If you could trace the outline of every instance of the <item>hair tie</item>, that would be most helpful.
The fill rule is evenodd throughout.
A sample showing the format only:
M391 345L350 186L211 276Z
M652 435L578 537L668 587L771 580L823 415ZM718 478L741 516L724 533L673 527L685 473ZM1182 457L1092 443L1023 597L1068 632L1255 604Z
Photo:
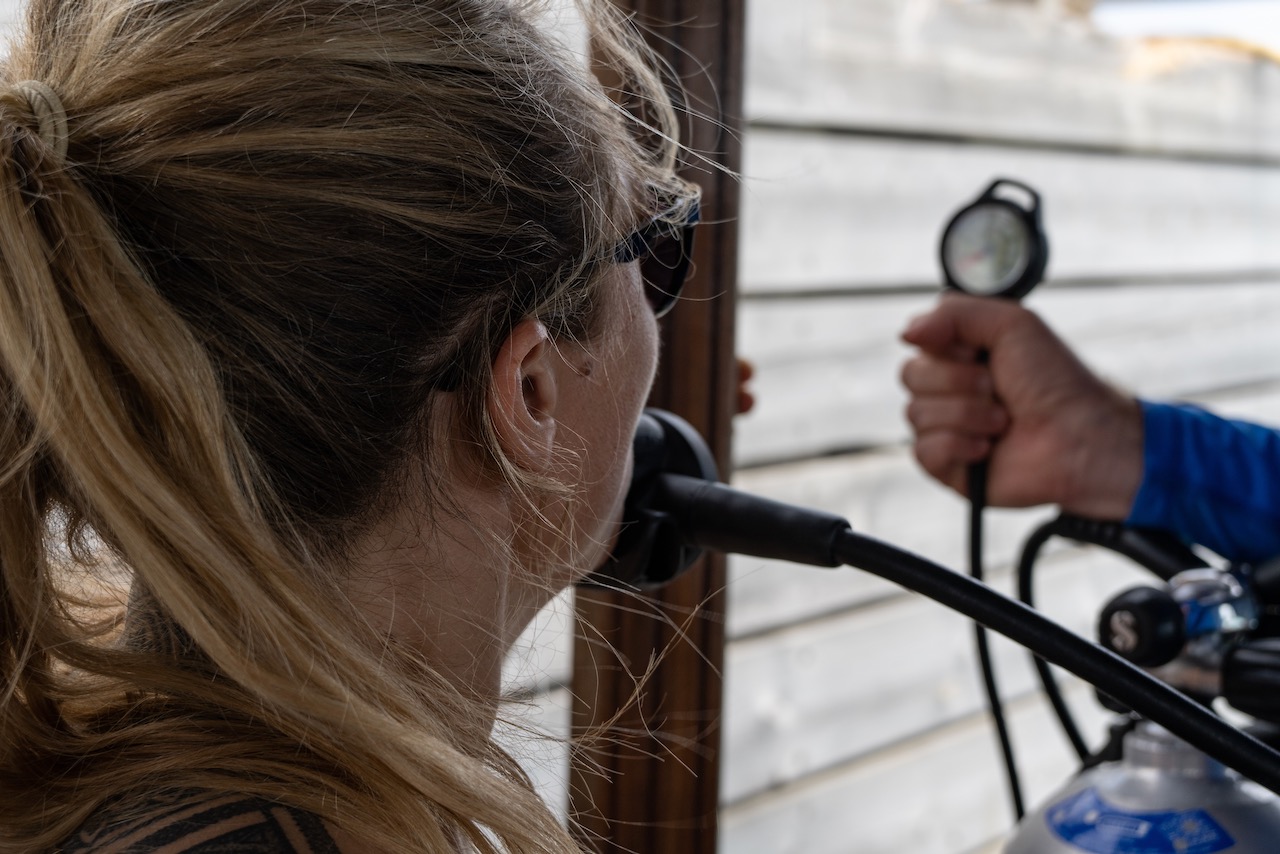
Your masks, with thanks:
M59 162L64 159L68 149L68 126L67 115L59 98L49 86L41 81L27 80L15 84L13 88L25 98L38 122L38 134L41 139L53 152Z

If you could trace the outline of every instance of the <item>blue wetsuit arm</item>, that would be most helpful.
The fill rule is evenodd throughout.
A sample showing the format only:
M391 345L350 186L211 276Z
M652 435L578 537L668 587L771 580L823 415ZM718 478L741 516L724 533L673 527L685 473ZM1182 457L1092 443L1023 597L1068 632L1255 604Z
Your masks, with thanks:
M1280 431L1251 423L1221 418L1194 406L1143 402L1144 430L1144 475L1127 524L1163 528L1192 543L1198 543L1231 560L1262 561L1280 554Z

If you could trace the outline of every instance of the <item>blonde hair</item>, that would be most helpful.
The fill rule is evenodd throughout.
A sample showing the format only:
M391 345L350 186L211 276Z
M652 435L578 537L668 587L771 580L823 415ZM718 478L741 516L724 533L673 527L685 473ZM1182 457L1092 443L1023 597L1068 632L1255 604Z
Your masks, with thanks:
M482 851L576 851L513 761L494 744L472 701L415 660L416 676L331 591L355 535L396 499L397 476L431 420L433 390L456 390L461 414L456 427L496 472L508 471L483 411L495 348L522 317L541 316L559 335L591 334L596 279L647 196L690 192L674 174L673 118L650 60L606 4L587 4L595 60L621 94L610 95L532 25L527 3L503 0L35 0L7 62L0 106L0 628L0 852L52 849L103 803L127 804L160 790L236 791L303 808L392 851L446 851L465 839ZM36 80L56 93L67 114L66 156L58 153L18 81ZM119 602L101 601L117 571L133 585L126 627ZM645 121L630 120L618 103L644 103Z

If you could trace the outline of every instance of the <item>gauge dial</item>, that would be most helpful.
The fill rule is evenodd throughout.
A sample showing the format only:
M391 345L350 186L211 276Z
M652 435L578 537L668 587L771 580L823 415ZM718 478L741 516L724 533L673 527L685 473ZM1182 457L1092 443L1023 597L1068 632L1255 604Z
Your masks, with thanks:
M974 205L958 216L944 236L943 260L955 284L968 293L985 296L999 295L1011 289L1023 276L1032 260L1033 252L1033 238L1023 217L1008 205L995 201Z

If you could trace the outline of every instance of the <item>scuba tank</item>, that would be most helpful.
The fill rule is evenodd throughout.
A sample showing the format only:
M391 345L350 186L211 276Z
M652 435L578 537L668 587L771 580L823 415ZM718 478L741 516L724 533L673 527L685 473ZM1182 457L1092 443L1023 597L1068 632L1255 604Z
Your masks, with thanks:
M1153 723L1142 721L1123 737L1123 758L1088 769L1026 818L1004 849L1005 854L1213 854L1273 854L1280 849L1280 798L1228 769Z
M1089 767L1022 821L1007 843L1003 854L1274 854L1280 850L1280 797L1237 774L1154 723L1127 714L1113 729L1113 756ZM1251 728L1266 741L1276 741L1271 723L1280 719L1280 638L1267 637L1276 627L1268 624L1268 601L1275 601L1275 565L1255 573L1247 566L1227 569L1199 568L1177 573L1162 587L1136 587L1119 594L1103 608L1098 625L1100 643L1208 706L1218 697L1258 719ZM1104 706L1124 711L1103 695Z

